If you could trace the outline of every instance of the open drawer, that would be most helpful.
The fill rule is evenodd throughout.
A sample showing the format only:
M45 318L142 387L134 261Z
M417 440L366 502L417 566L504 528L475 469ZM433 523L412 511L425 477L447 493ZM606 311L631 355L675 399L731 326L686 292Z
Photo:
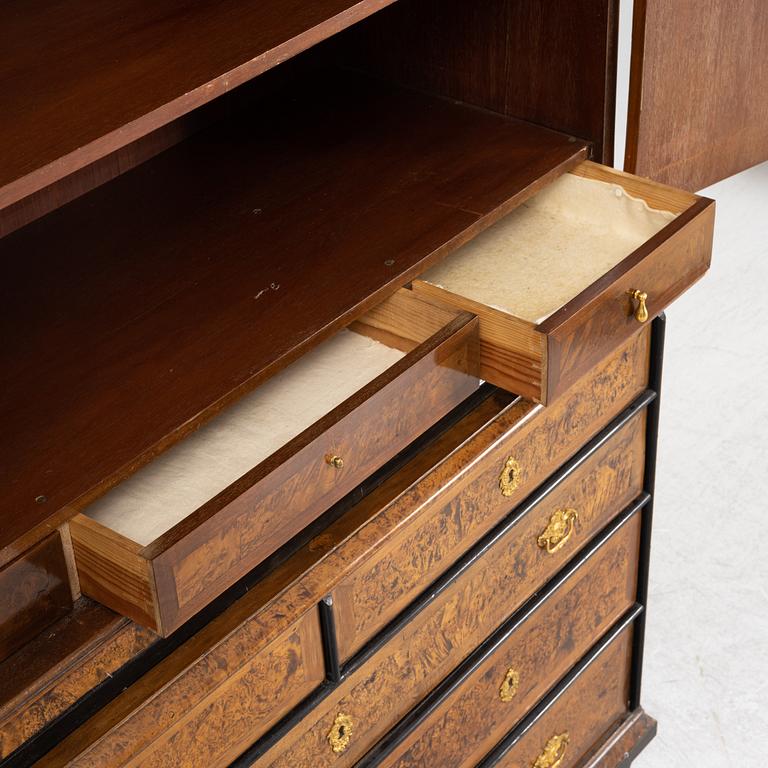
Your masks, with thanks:
M413 291L440 303L471 311L480 318L480 376L496 385L541 402L550 402L618 345L661 311L704 273L710 264L715 202L590 162L583 162L413 282Z
M348 327L315 348L97 500L69 522L82 592L164 635L168 634L299 532L473 392L480 382L472 372L478 320L468 313L431 305L403 288Z

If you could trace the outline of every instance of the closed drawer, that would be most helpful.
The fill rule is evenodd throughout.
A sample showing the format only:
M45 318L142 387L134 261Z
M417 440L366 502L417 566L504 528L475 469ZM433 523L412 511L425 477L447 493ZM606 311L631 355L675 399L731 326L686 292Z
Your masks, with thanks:
M254 762L260 767L283 768L299 765L352 765L401 718L424 697L533 593L559 570L567 556L564 549L551 555L533 544L537 552L527 561L520 554L519 538L527 536L513 525L500 536L491 538L477 557L464 564L438 588L436 597L429 601L382 646L358 666L336 690L321 702L275 745ZM622 551L617 560L630 563L613 572L611 578L620 584L621 595L632 592L639 539L639 527L636 513L628 525L620 525L616 548ZM606 557L615 565L614 548L608 547ZM618 508L605 509L606 518L619 512Z
M181 768L185 766L226 767L248 746L321 685L325 676L319 613L316 605L279 632L265 631L258 617L240 617L240 625L232 626L233 616L223 616L211 623L133 685L116 700L109 703L66 740L42 758L39 764L48 768L74 766L81 768Z
M471 374L470 350L478 321L465 313L433 307L404 289L242 399L199 430L118 485L70 522L82 592L166 636L320 515L475 390L479 380Z
M530 768L535 765L562 768L571 768L582 764L582 758L603 741L628 714L628 705L631 669L633 628L631 624L620 633L576 675L563 687L547 699L549 705L529 728L518 734L514 732L479 764L479 768Z
M540 402L551 402L587 370L668 305L707 270L711 255L714 209L712 201L588 162L563 176L479 236L413 282L413 290L434 300L474 312L480 319L480 372L483 379ZM642 303L633 292L645 293Z
M523 428L511 431L477 458L471 472L436 489L431 475L422 480L423 490L413 489L406 498L410 501L425 499L423 512L379 545L356 570L342 578L333 592L341 656L345 659L353 655L490 528L564 459L576 440L585 441L600 423L584 423L585 432L571 431L579 421L584 400L574 392L559 404L543 410ZM489 577L501 595L526 595L587 542L618 511L642 491L645 453L645 412L641 410L573 470L569 468L554 481L548 494L520 511L500 556L514 567L500 568ZM517 463L521 484L510 497L502 494L498 479L510 457ZM598 387L583 394L597 398L604 394Z
M594 555L579 564L573 573L530 612L490 643L488 648L440 705L427 712L408 733L377 765L401 768L427 766L446 768L475 765L494 745L510 731L545 694L635 603L640 530L640 513L635 513Z

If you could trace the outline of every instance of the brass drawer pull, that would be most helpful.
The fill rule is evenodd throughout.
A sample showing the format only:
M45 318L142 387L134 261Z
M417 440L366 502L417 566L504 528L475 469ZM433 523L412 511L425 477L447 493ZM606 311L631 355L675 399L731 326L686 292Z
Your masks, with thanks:
M646 304L648 297L648 293L638 290L632 290L632 289L627 292L634 300L638 302L638 305L634 313L635 318L638 322L643 323L648 320L649 315Z
M552 736L547 742L542 752L533 764L533 768L557 768L562 762L565 756L566 749L569 742L569 734L566 732Z
M343 753L347 748L350 742L353 730L353 720L349 715L340 712L336 715L333 725L328 734L327 738L333 752L337 754Z
M501 701L507 703L513 700L519 688L519 674L515 669L510 667L506 673L499 689L499 697Z
M344 465L344 461L342 457L337 455L332 454L328 454L325 458L326 463L331 466L337 469L341 469Z
M503 495L507 497L512 495L520 484L520 477L521 469L519 464L513 457L509 457L506 461L499 477L499 487Z
M569 508L567 509L557 509L552 515L546 528L537 539L537 543L540 548L545 549L549 554L553 554L562 548L569 540L574 530L575 524L578 519L578 512L574 509Z

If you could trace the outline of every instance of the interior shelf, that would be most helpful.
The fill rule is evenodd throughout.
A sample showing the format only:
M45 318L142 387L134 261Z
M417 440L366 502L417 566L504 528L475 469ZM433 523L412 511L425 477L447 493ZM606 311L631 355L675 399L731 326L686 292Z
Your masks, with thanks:
M0 161L0 210L128 144L390 4L392 0L202 0L155 0L152 4L130 0L77 0L75 4L51 0L8 0L0 5L0 113L0 144L4 149Z
M585 145L561 134L471 107L335 72L253 103L249 111L212 127L0 241L0 257L4 266L1 419L4 431L0 458L4 488L0 548L29 532L34 535L61 520L235 399L341 328L499 218L587 155Z

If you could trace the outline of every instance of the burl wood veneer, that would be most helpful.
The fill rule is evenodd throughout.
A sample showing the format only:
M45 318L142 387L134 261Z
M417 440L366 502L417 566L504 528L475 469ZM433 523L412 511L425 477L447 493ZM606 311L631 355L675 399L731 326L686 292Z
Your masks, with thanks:
M259 768L288 768L296 765L351 766L412 707L423 697L536 590L555 574L571 553L563 549L555 557L537 547L536 534L513 527L419 613L393 638L324 700L271 750L253 764ZM606 558L611 564L611 579L619 582L626 602L632 603L640 529L638 514L600 549L597 559ZM339 714L346 717L351 738L342 753L332 749L328 737ZM619 508L610 505L604 512L606 519L617 513ZM552 685L557 679L553 674L547 682ZM591 586L598 593L599 581Z
M577 765L579 758L604 739L606 733L612 731L627 714L627 708L632 652L632 626L621 633L561 694L532 726L509 745L506 752L480 764L483 768L493 765L503 768L530 768L549 746L550 765L561 755L563 766Z
M0 466L5 493L1 501L0 562L7 560L220 411L310 349L350 323L587 155L585 146L553 131L335 70L310 71L303 77L255 103L247 112L200 133L94 191L0 240L0 257L8 270L3 285L2 368L8 373L0 402L0 415L5 431Z
M389 768L420 768L424 766L455 768L474 765L509 732L564 674L587 652L597 637L601 637L635 602L640 516L636 513L621 529L539 607L531 613L493 650L492 654L404 739L379 765Z
M420 493L428 501L409 524L372 551L364 564L339 582L333 593L337 616L339 650L342 658L348 658L398 614L410 601L485 532L513 502L502 496L498 489L498 475L507 455L516 456L528 475L531 458L542 453L541 446L549 433L543 423L510 437L484 456L484 471L468 483L459 481L443 493L430 496L425 490ZM642 491L644 467L645 414L640 413L545 497L528 509L513 528L515 540L515 567L531 573L577 553L618 509L623 508ZM571 539L561 552L544 558L536 545L537 537L546 529L551 516L561 509L576 509L578 519Z
M281 566L275 568L240 599L67 738L41 761L40 766L89 765L104 767L124 765L129 754L141 754L143 760L192 761L201 766L224 764L237 749L243 751L257 739L258 728L246 705L249 696L259 696L257 688L238 688L243 704L227 716L218 703L230 686L224 684L247 659L257 657L301 615L314 608L340 581L362 566L391 534L420 516L419 499L445 484L469 482L484 471L489 448L496 450L501 459L505 442L521 429L543 449L532 475L523 475L520 491L523 495L559 463L577 450L585 434L595 432L629 404L647 386L649 331L641 331L585 377L578 387L557 406L547 408L500 395L492 397L386 481ZM187 745L204 712L214 738L196 740L194 751L173 745ZM488 531L516 502L510 497L482 527ZM498 466L494 462L490 483L498 495ZM162 714L171 711L181 718L172 723ZM451 564L445 562L432 572L432 579ZM475 541L482 535L479 530L471 535Z
M86 598L79 598L71 611L0 664L0 758L6 757L98 686L108 680L124 665L133 660L157 640L157 635L143 627Z

